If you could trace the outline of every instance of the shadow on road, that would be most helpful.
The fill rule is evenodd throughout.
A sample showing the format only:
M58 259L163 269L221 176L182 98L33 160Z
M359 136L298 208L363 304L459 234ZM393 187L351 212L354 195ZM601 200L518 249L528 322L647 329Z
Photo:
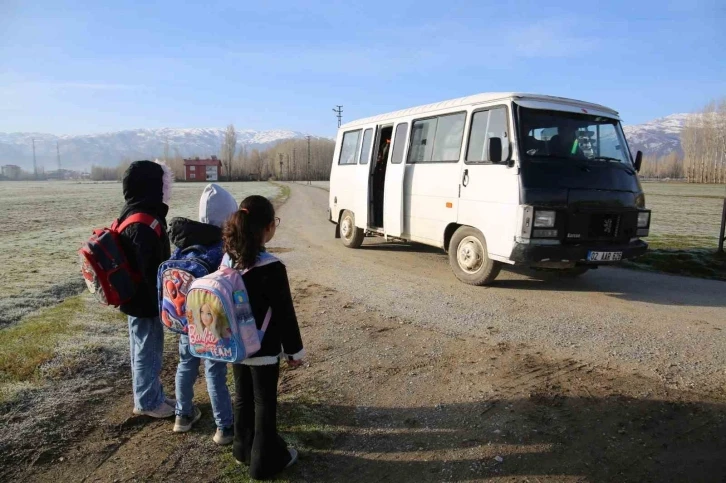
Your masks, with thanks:
M726 307L726 284L716 281L684 277L612 267L602 267L575 278L564 277L551 273L510 267L506 267L502 273L507 272L521 276L517 278L507 278L500 276L491 287L514 289L573 292L599 292L623 300L673 306L719 307Z
M288 434L310 448L302 464L306 478L315 481L340 481L345 474L345 481L464 481L489 477L517 476L517 481L538 481L527 476L557 481L569 476L594 482L631 481L723 481L726 477L726 426L724 405L695 402L670 402L622 397L585 398L533 393L528 399L503 400L425 407L390 408L283 404L279 413L316 414L326 426L292 429Z

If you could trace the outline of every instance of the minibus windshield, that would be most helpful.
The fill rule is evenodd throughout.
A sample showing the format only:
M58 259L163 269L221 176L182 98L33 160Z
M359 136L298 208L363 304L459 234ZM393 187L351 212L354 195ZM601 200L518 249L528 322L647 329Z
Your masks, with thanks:
M520 141L520 151L524 157L546 160L619 163L632 168L631 159L619 120L606 117L568 112L525 108L520 106L519 111Z

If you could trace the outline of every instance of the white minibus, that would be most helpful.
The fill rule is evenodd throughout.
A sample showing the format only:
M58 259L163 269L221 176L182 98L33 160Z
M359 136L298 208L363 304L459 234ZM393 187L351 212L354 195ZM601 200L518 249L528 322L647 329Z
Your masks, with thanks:
M338 132L330 181L329 220L337 225L335 233L347 247L359 248L367 236L382 236L389 240L404 240L439 247L447 251L454 275L466 284L483 285L493 281L504 263L577 275L604 264L611 264L643 254L648 245L641 239L649 234L650 215L637 174L643 157L640 151L633 160L617 112L601 105L553 96L511 93L485 93L384 114L347 123Z

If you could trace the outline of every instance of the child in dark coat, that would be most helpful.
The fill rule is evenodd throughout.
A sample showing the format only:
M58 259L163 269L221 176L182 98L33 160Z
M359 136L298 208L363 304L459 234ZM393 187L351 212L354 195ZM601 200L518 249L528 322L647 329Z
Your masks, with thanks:
M262 341L260 350L251 357L233 366L235 385L234 419L235 423L233 453L238 462L248 464L251 478L264 479L272 477L297 461L297 450L288 447L284 440L278 435L276 426L277 390L281 357L289 366L298 368L304 355L304 349L296 316L285 266L279 261L247 271L242 276L249 296L251 308L260 330L266 313L271 308L271 319ZM223 264L242 270L253 266L266 243L274 236L279 220L270 201L261 196L250 196L241 203L240 208L227 222L223 229L223 241L226 254Z

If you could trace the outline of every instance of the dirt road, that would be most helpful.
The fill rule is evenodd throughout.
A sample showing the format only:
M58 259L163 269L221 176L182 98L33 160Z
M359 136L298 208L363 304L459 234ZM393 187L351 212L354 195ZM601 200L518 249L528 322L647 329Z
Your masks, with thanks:
M421 326L448 333L483 337L490 342L523 343L558 357L576 358L597 365L634 370L650 377L661 377L674 386L723 390L726 385L726 285L722 282L671 276L630 270L602 268L575 280L541 280L536 274L520 274L504 270L493 286L488 288L471 287L458 282L449 269L447 257L440 251L423 246L385 243L379 238L368 238L360 250L347 249L333 237L333 226L325 220L328 193L323 189L292 185L292 198L282 209L284 228L275 244L294 250L285 256L294 273L303 274L310 280L351 295L356 301L392 315L408 318Z
M726 481L726 397L724 390L726 311L722 283L614 269L599 270L575 281L547 281L505 271L491 288L473 288L455 281L444 255L429 248L367 240L360 251L344 248L325 219L327 192L319 188L291 185L291 197L279 212L283 223L270 247L288 264L297 312L309 357L305 368L283 372L280 388L279 426L285 439L302 451L299 465L281 475L281 482L374 482L521 481L525 482ZM189 434L173 435L170 422L132 416L128 367L120 367L117 380L89 383L84 405L56 405L25 445L8 446L0 462L0 481L247 481L245 469L234 464L229 450L212 444L213 423L202 377L196 387L196 400L205 416ZM168 334L163 380L168 389L174 386L175 339ZM14 430L25 426L36 406L16 407L2 421Z

